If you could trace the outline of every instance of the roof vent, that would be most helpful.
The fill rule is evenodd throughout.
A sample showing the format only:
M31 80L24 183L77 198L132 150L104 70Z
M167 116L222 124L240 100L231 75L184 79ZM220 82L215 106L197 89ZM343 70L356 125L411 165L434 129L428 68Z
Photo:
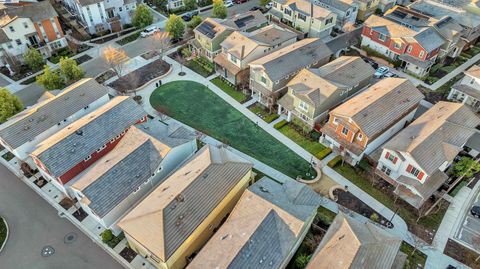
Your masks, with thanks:
M345 234L341 235L338 239L338 240L342 240L345 236Z
M273 265L273 261L272 259L269 263L269 266L272 266Z
M229 235L230 234L227 234L223 236L219 239L223 240L226 239Z
M204 178L207 178L209 174L208 173L205 173L205 175L204 173L202 177Z
M76 129L75 134L82 136L83 135L83 131L81 130L77 130Z
M184 217L184 216L183 214L179 215L178 219L179 218L181 221Z
M28 130L30 129L30 126L26 126L28 125L24 126L23 130L27 131Z
M176 201L179 202L183 202L184 200L184 198L182 194L178 194L175 198Z
M138 174L134 177L139 178L140 178L140 174Z
M260 186L260 189L262 192L269 193L269 190L266 188L262 186Z
M69 151L72 153L75 153L75 148L73 148Z
M412 136L414 135L410 136L410 140L411 138L412 140L416 138L416 136Z

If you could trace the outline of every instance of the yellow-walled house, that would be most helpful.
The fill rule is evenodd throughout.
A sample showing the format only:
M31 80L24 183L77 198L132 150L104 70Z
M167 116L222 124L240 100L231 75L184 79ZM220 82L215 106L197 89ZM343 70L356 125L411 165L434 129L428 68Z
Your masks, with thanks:
M118 225L123 230L131 248L144 257L157 267L163 269L169 269L184 268L218 228L232 210L251 180L252 176L252 164L225 149L207 145L202 148L183 166L169 177L120 221Z

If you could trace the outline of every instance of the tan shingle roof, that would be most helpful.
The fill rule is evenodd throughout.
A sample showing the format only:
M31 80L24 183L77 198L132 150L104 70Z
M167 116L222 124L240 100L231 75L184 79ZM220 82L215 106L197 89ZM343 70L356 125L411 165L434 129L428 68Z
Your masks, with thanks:
M314 105L319 106L323 101L331 96L339 87L332 83L315 74L314 69L303 69L286 85L293 90L295 95L301 99Z
M286 4L287 5L292 9L298 12L300 12L307 16L311 16L312 6L313 8L313 18L326 18L332 14L333 12L327 9L315 4L312 2L304 0L288 0Z
M467 75L471 76L475 78L480 79L480 66L478 65L474 65L465 71L463 72Z
M390 125L396 122L410 111L413 110L424 97L422 93L407 79L399 78L386 78L376 83L366 90L347 101L330 112L343 117L351 118L360 129L370 138L374 137L389 128Z
M207 145L198 152L182 167L164 181L139 204L124 217L118 225L129 235L163 261L168 260L190 235L217 206L239 181L251 170L252 164L235 155L226 149Z
M329 269L357 269L361 268L368 269L390 269L399 251L402 240L389 234L381 228L376 226L370 222L362 223L340 212L330 226L317 249L311 258L309 263L305 269L318 269L322 268Z
M416 120L390 140L384 147L386 149L409 153L427 174L431 175L445 162L451 162L471 136L475 133L475 127L480 124L480 118L473 113L469 108L461 104L442 101L436 104Z
M323 78L331 82L341 86L354 87L364 80L372 77L375 72L375 70L361 58L356 56L342 56L326 64L313 71Z

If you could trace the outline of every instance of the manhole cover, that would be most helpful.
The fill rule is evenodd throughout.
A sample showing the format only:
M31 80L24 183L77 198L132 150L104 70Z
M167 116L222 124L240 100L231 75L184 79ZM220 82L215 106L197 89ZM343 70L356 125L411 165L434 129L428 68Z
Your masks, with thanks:
M69 234L65 235L64 239L64 243L69 244L70 244L76 241L77 237L77 234L72 232L73 233L67 233Z
M44 248L43 246L41 253L42 257L48 257L54 254L55 253L55 249L51 246L45 246Z

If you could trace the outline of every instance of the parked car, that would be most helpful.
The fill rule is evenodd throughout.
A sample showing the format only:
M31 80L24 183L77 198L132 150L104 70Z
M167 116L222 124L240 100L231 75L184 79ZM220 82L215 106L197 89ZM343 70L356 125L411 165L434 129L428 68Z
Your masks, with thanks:
M399 76L391 72L388 72L383 76L387 78L393 77L397 77Z
M250 11L262 10L261 9L261 7L257 6L255 6L251 8Z
M225 6L228 7L232 7L234 4L232 0L226 0L224 3Z
M240 4L248 2L250 0L235 0L233 1L237 4Z
M480 218L480 206L473 206L470 211L470 212L474 217L479 218Z
M374 76L376 78L380 78L384 77L388 72L389 74L389 68L385 66L382 66L380 67L375 71Z
M141 32L140 35L143 38L147 37L154 34L155 32L159 31L158 27L154 26L149 26L151 27L148 27Z
M182 16L182 18L183 20L188 22L189 21L195 16L199 14L199 12L197 11L193 11L188 13L187 13Z

